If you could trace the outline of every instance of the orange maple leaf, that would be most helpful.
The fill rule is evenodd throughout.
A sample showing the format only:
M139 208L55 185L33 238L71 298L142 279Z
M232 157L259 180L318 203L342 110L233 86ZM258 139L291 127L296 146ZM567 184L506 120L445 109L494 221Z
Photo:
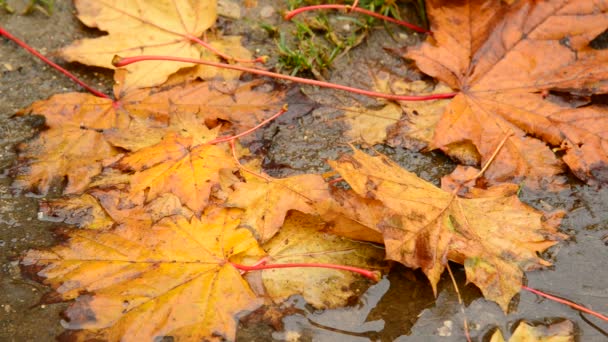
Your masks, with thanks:
M129 177L130 191L134 196L146 190L146 201L150 201L165 193L173 193L181 200L183 204L199 215L208 204L212 187L219 184L219 172L223 169L237 169L237 164L227 148L214 145L204 144L197 145L193 144L194 137L182 137L170 132L162 141L157 144L139 150L124 157L113 166L122 171L136 171Z
M186 137L192 137L195 145L209 140L218 133L208 131L205 123L217 127L220 121L231 123L230 129L239 131L251 128L280 109L284 93L280 91L261 92L257 88L261 83L257 81L240 83L231 93L221 92L216 89L214 82L197 82L178 84L162 89L150 88L125 91L119 84L114 88L117 100L105 99L82 93L58 94L46 100L36 102L18 114L44 114L47 128L36 139L21 146L20 162L13 171L16 175L15 185L20 188L26 188L46 193L52 181L61 177L67 177L68 182L64 192L68 194L80 193L88 186L92 177L100 173L105 161L118 155L117 147L133 151L159 143L163 137L170 132ZM120 73L118 77L119 81L125 73Z
M484 176L492 183L525 181L528 186L559 185L563 180L557 175L563 171L560 162L546 144L565 147L567 156L564 160L578 177L587 181L607 182L608 152L608 121L605 108L598 107L575 109L565 108L544 98L546 93L551 90L572 91L589 94L608 92L608 50L593 50L588 43L608 27L608 6L602 2L581 0L517 1L512 6L501 0L449 1L434 0L426 2L433 35L417 48L410 49L406 56L413 59L423 72L440 80L460 92L451 102L436 128L432 145L468 164L486 163L505 135L512 134Z

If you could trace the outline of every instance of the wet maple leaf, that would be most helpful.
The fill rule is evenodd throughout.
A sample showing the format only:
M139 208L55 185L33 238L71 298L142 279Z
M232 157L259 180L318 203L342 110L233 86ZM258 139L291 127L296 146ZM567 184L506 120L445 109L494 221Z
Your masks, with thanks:
M140 226L150 226L168 216L179 215L189 219L193 213L182 205L178 197L170 193L165 193L148 203L145 203L145 195L142 191L138 196L133 196L123 191L112 189L107 190L91 189L82 195L65 197L42 202L40 206L40 210L46 218L50 218L54 221L61 221L68 224L76 225L80 228L97 230L108 229L121 224L132 224Z
M64 300L77 299L66 311L67 329L87 329L75 333L83 340L92 338L115 341L151 341L158 337L171 336L178 340L228 339L234 340L236 325L235 315L243 311L253 310L261 304L239 272L230 262L240 262L245 258L259 258L264 254L248 230L237 229L239 210L216 209L207 211L201 220L194 217L189 221L180 215L165 218L152 227L123 226L107 231L79 230L70 231L67 244L54 247L48 251L31 250L22 259L22 266L41 277L57 291L57 296Z
M122 158L113 166L121 171L134 172L129 178L131 194L136 195L146 190L146 201L150 201L165 193L174 193L183 204L199 215L208 204L212 187L219 184L219 172L223 169L237 169L235 160L226 147L206 144L194 145L194 137L182 137L170 132L162 141L157 144L141 149Z
M386 268L383 262L385 256L383 247L354 241L323 232L326 224L316 216L307 215L294 211L287 218L284 225L275 237L263 246L270 259L268 264L279 263L329 263L363 268L370 270L381 270ZM322 268L288 268L263 270L262 275L262 280L267 294L276 302L280 302L295 294L301 294L308 303L319 309L333 308L347 305L350 300L358 295L352 285L363 278L355 273L341 270Z
M265 179L243 172L246 182L234 184L235 191L230 194L226 200L226 206L241 208L245 210L241 224L252 230L261 243L266 242L276 234L283 224L286 215L289 210L297 210L303 213L311 214L317 211L313 203L325 200L329 195L326 183L321 176L311 174L294 176L281 179L276 179L266 175L262 175Z
M242 82L231 92L221 92L216 89L214 82L202 82L198 81L160 89L150 88L125 91L119 84L115 88L116 100L99 98L88 94L74 93L56 95L46 100L36 102L19 113L19 115L32 114L44 115L47 128L36 139L21 145L20 160L14 171L16 177L15 186L46 193L52 181L62 177L67 177L66 194L81 193L89 184L92 177L100 173L105 161L118 155L117 147L133 151L159 143L164 136L170 132L194 139L192 143L197 144L207 141L216 135L218 131L209 131L204 123L217 126L221 120L232 122L232 130L246 130L275 113L283 105L282 100L284 95L282 91L262 91L257 88L263 84L259 81Z
M585 0L519 1L511 5L499 0L453 1L427 1L427 9L433 33L421 46L409 50L406 56L414 60L423 72L444 82L460 92L451 102L436 127L432 146L443 150L467 164L485 164L505 136L512 134L484 176L492 183L525 181L528 186L558 186L563 180L556 175L562 172L561 164L547 145L556 146L564 145L568 158L564 159L576 175L585 181L608 182L607 132L606 108L596 108L593 115L588 108L570 109L549 101L544 95L547 91L556 90L587 94L607 93L608 89L608 50L593 50L588 43L608 27L608 7L605 3ZM600 120L587 120L593 117Z
M216 1L212 0L191 1L185 0L157 0L142 2L134 0L81 0L75 2L79 18L86 26L98 28L109 33L109 35L96 38L80 40L61 50L62 57L69 61L76 61L86 64L113 69L112 60L115 55L126 57L142 55L160 55L198 59L202 57L208 60L218 60L213 54L203 53L201 46L191 40L190 37L199 37L215 23L217 15L216 10ZM161 84L173 73L192 64L162 61L147 61L127 66L128 73L124 86L128 89L146 87ZM201 74L208 74L209 70L205 69Z
M572 342L576 341L575 334L575 326L570 320L564 320L564 321L547 325L532 325L524 321L520 322L508 341L511 342ZM506 342L500 330L496 330L492 335L489 342Z
M381 109L373 109L357 106L345 108L345 120L349 126L348 134L352 139L372 145L382 143L386 143L392 146L400 146L419 151L426 148L431 142L435 128L449 100L432 100L434 101L399 102L401 103L387 102ZM443 85L434 86L424 81L405 82L401 80L390 80L376 81L375 90L380 92L429 94L446 93L452 91L447 86Z
M64 192L69 194L81 192L88 184L91 178L101 171L103 161L118 155L118 150L108 143L103 136L102 131L115 125L121 118L112 107L112 101L85 94L72 93L52 96L49 100L37 102L20 113L44 114L48 129L40 133L37 138L20 146L19 161L14 170L15 178L14 185L19 188L31 189L43 193L47 192L53 180L62 177L67 177L67 184Z
M520 202L517 196L502 189L477 193L477 198L466 199L457 197L432 185L400 167L384 156L372 157L356 149L353 156L345 156L337 161L330 161L330 165L344 178L357 194L365 198L378 200L392 212L384 213L374 227L382 232L387 252L387 257L413 268L421 268L429 279L434 289L449 260L464 264L468 281L477 285L488 299L495 301L506 311L511 298L520 291L524 271L550 265L550 263L538 257L538 253L555 244L563 236L557 232L555 227L544 223L542 213Z

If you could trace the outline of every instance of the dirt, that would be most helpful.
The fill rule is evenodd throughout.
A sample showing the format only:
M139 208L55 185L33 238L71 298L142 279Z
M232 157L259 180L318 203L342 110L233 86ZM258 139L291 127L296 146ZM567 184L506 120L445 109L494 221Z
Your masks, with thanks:
M484 300L474 286L465 284L464 273L459 265L452 266L465 303L464 315L449 277L445 276L440 283L438 297L434 299L430 286L421 273L398 267L380 282L370 287L355 306L335 310L315 311L297 296L282 306L295 312L282 320L284 329L276 331L266 324L256 323L240 324L237 340L246 341L286 340L319 341L460 341L464 340L463 317L467 318L473 340L481 340L496 326L506 333L522 318L539 324L569 319L576 323L578 340L599 341L606 339L606 323L523 291L515 301L510 314L505 316L496 304ZM22 277L16 259L27 249L44 247L56 243L52 230L58 224L37 220L39 196L13 192L8 171L16 156L16 144L33 136L42 126L44 120L34 117L12 117L18 109L57 93L79 91L79 87L11 42L1 38L0 51L0 169L0 264L0 341L52 341L62 330L59 314L66 304L39 304L47 288ZM554 194L522 190L521 200L541 209L563 209L569 212L560 229L572 237L544 255L556 264L551 268L527 273L527 285L559 295L602 312L608 312L608 278L605 271L607 263L608 189L595 189L572 181L573 189ZM258 153L265 153L265 169L275 176L328 171L325 160L348 150L340 110L331 103L358 100L374 105L374 100L304 87L305 93L326 105L320 106L303 105L293 119L280 121L266 127L256 147ZM72 5L66 1L57 1L51 17L39 12L24 16L0 11L0 25L47 55L78 38L99 35L97 31L86 28L75 19ZM353 63L368 63L406 76L410 74L399 57L385 50L416 41L415 35L393 27L395 40L380 25L362 44L336 63L329 76L331 81L359 87L369 86L369 75L364 68L353 68ZM267 32L259 27L260 12L267 16L270 8L285 9L283 2L258 1L258 7L243 10L244 18L237 23L222 18L219 26L228 33L244 35L246 45L258 53L276 56L275 45ZM375 145L377 150L387 154L408 169L437 184L440 176L450 172L455 165L439 153L419 153ZM59 62L88 83L109 94L112 81L111 73L100 69ZM283 22L278 11L264 20L289 32L289 25Z

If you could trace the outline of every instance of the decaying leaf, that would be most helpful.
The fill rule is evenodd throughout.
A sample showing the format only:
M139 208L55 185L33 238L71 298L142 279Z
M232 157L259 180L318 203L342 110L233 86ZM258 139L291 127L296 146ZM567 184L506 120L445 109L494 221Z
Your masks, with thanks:
M55 221L60 221L68 224L75 225L81 228L95 229L109 229L115 222L106 212L94 196L86 193L78 196L65 197L42 202L40 204L40 210L46 219L50 218Z
M46 283L52 286L63 300L77 299L66 311L68 329L86 329L77 333L84 339L135 341L151 341L158 337L171 336L178 340L228 339L234 340L236 325L235 315L242 311L253 310L261 304L239 272L230 262L239 262L244 258L261 258L264 254L248 230L237 229L239 210L214 209L207 211L200 221L195 216L189 221L180 216L165 218L153 227L123 226L107 231L79 230L70 231L67 245L57 246L48 251L31 250L21 259L24 267L44 278Z
M608 5L602 2L581 0L519 1L511 5L499 0L488 0L449 2L434 0L426 2L433 33L422 46L409 50L406 56L414 60L423 72L444 82L460 92L451 102L438 124L433 139L433 147L438 148L468 164L485 164L504 137L512 134L484 176L492 183L511 182L537 187L559 186L563 180L557 175L562 172L559 161L546 144L555 147L565 144L567 158L563 158L576 175L586 181L604 183L608 181L608 161L605 134L607 130L606 107L571 109L545 99L545 94L550 90L570 91L587 94L599 94L608 92L608 50L593 50L588 43L608 27Z
M366 243L357 242L322 232L326 224L320 219L294 211L287 218L284 225L276 236L263 246L271 259L267 264L280 263L329 263L341 265L358 267L370 270L383 268L384 251L382 247ZM319 309L332 308L347 305L352 298L360 295L354 285L357 280L362 278L352 272L323 268L308 268L272 269L262 271L263 283L268 295L276 302L280 302L295 294L301 294L308 303Z
M217 15L216 10L217 2L213 0L190 1L186 0L157 0L142 2L135 0L122 1L118 0L81 0L75 2L79 18L86 26L98 28L109 33L109 35L91 39L84 39L76 42L62 50L61 54L66 60L113 69L112 60L115 55L126 57L142 55L160 55L198 59L202 58L215 61L217 57L207 52L199 45L191 40L190 36L198 38L215 23ZM182 68L192 66L186 63L159 61L147 61L126 66L128 73L123 86L128 89L147 87L161 84L173 73ZM210 44L222 50L225 45L220 42ZM209 70L206 68L198 74L209 76ZM242 48L239 53L247 52ZM235 43L234 38L230 44Z
M546 326L542 325L531 325L524 321L520 322L508 341L511 342L575 342L575 328L573 323L567 319L561 322L552 324ZM489 342L505 342L504 338L500 330L496 330L492 336Z
M324 200L329 196L327 184L321 176L312 174L295 176L282 179L276 179L264 174L265 179L243 172L246 182L234 184L235 191L229 195L226 201L226 206L242 208L245 212L242 219L241 224L251 230L262 244L274 236L283 224L286 215L289 210L297 210L303 213L311 214L315 212L314 204Z
M556 227L543 223L543 214L524 204L507 188L498 191L478 192L477 198L463 199L442 190L410 173L383 156L372 157L356 149L353 156L345 156L337 161L330 161L330 165L343 177L358 195L368 199L378 200L392 212L382 217L374 227L382 232L387 252L387 257L413 268L421 268L429 279L434 289L449 260L464 264L468 280L479 287L486 298L495 301L506 311L511 298L520 291L524 271L550 265L550 263L538 257L538 253L553 245L563 236L556 231Z
M434 100L432 101L406 102L395 103L387 101L381 109L371 109L357 106L344 109L346 121L349 126L348 134L354 141L361 141L367 144L372 145L386 142L391 146L400 146L419 151L426 148L432 140L435 128L449 100ZM400 80L390 80L390 87L387 81L378 81L374 90L383 92L427 94L446 93L452 90L444 85L435 86L424 81L407 82Z

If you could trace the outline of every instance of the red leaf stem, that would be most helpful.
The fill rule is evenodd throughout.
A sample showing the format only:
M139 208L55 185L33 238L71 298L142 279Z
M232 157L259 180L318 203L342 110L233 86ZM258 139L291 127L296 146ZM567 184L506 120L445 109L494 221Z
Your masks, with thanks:
M262 56L252 60L241 59L227 55L215 48L208 43L193 35L188 34L184 36L191 41L195 42L209 50L218 56L228 61L233 61L243 63L264 63L269 58L266 56Z
M291 20L294 16L304 12L309 11L324 9L344 9L344 10L356 12L368 15L379 19L397 24L411 29L418 32L423 33L431 33L431 31L410 23L403 21L390 17L382 15L372 11L361 8L348 5L330 4L323 5L318 5L302 7L288 12L285 14L284 19Z
M522 289L526 290L540 296L547 298L551 300L571 307L577 310L597 317L605 321L608 321L608 317L602 314L589 309L582 306L571 301L557 297L529 287L522 285Z
M233 263L231 263L234 267L240 270L245 271L252 271L268 269L288 268L305 267L323 268L330 269L334 269L348 271L357 273L365 277L374 281L379 281L379 276L378 272L371 271L357 267L341 265L320 263L296 263L274 264L258 264L251 266L244 265Z
M285 75L264 70L244 67L230 64L205 61L196 59L167 56L143 56L125 57L115 56L113 62L113 66L120 67L141 61L160 60L174 61L206 65L221 68L236 70L274 78L287 80L303 84L307 84L322 87L336 89L358 94L371 97L387 99L397 101L422 101L452 98L458 93L449 93L426 95L398 95L375 92L352 87L315 80Z
M288 111L288 107L286 103L277 113L270 117L266 119L254 127L236 135L224 137L220 137L215 139L208 142L208 144L215 144L234 140L251 133Z
M87 90L94 95L98 97L110 99L109 96L93 88L85 83L79 79L74 75L67 70L63 68L46 57L40 53L23 41L14 36L0 26L0 35L1 35L12 41L32 54L40 59L44 62L60 72Z

